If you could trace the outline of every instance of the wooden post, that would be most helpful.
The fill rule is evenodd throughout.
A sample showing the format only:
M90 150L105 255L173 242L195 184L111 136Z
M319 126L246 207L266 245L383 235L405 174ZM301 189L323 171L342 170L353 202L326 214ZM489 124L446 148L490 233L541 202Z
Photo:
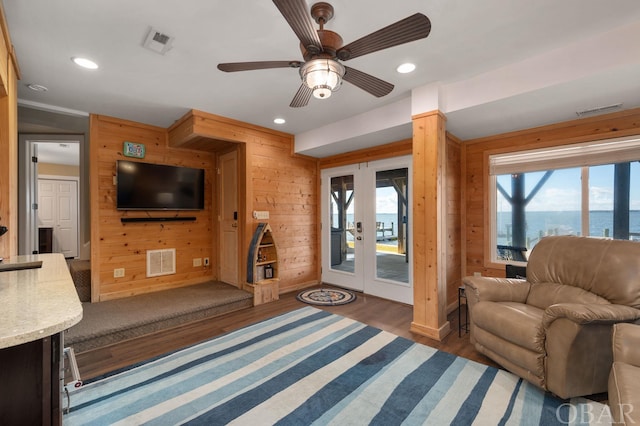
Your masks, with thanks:
M446 136L445 131L445 117L440 111L433 111L413 117L413 233L412 249L414 273L413 277L414 289L414 316L410 331L441 341L450 331L450 325L446 317L446 255L445 251L446 227L444 209L446 205L444 198L444 176Z

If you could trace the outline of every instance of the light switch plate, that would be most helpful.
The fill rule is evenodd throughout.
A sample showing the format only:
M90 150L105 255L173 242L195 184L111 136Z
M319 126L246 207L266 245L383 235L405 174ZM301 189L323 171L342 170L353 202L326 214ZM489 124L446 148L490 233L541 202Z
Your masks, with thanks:
M263 220L268 220L269 218L269 211L254 211L253 214L254 219Z

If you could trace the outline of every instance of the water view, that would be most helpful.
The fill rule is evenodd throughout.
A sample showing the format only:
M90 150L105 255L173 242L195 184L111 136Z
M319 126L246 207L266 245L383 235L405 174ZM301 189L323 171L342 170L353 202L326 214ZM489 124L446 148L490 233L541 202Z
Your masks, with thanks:
M526 213L526 226L527 245L530 250L542 236L551 235L581 235L581 211L535 211ZM609 210L591 211L589 215L589 236L605 237L613 235L613 211ZM498 232L497 245L511 245L511 231L512 223L511 212L498 212L497 217ZM633 240L640 240L640 210L630 211L629 228Z

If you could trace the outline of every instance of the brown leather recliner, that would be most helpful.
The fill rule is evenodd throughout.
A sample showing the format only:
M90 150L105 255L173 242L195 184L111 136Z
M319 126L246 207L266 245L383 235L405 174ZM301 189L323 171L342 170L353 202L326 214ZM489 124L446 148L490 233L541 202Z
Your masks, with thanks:
M567 398L605 392L612 363L611 332L614 323L640 320L640 242L569 236L544 237L534 248L529 257L526 280L483 277L464 277L470 317L470 338L476 349L517 375L562 398Z
M613 364L609 378L608 393L608 401L614 424L629 425L640 424L640 326L622 323L614 325L613 332Z

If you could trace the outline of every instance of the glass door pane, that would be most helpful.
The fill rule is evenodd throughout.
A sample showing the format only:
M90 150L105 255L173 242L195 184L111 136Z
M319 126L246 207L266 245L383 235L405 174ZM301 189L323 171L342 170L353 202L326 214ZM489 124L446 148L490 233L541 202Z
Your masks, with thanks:
M343 175L345 176L332 177L330 181L331 191L330 204L331 238L330 236L331 251L331 269L354 273L355 269L355 247L356 227L354 219L354 211L355 207L354 196L354 175Z
M408 211L408 168L399 168L399 169L376 171L375 204L376 208L375 215L376 277L405 283L409 283L408 242L407 235Z

